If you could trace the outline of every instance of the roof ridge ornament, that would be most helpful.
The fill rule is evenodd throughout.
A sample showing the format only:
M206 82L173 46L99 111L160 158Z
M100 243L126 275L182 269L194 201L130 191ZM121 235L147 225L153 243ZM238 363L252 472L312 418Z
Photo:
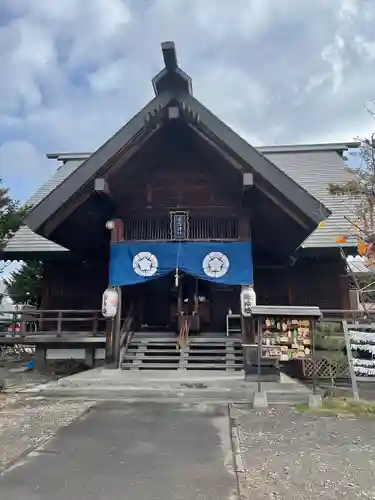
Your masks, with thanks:
M176 50L174 41L166 41L161 43L161 47L165 66L152 80L152 83L156 97L162 93L168 91L174 94L178 94L185 93L192 94L192 81L190 76L181 69L178 65Z
M165 66L168 71L175 71L178 67L177 56L175 47L175 43L172 41L165 41L167 42L162 42L161 45L163 56Z

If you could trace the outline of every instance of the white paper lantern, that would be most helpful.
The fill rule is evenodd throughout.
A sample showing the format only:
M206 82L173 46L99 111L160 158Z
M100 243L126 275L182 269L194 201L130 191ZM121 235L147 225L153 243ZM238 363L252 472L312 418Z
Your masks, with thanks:
M119 299L117 291L113 289L106 289L104 293L103 292L102 303L102 313L105 318L113 318L115 317L117 312Z
M244 288L241 293L240 299L241 301L241 311L243 316L246 317L250 317L251 313L252 307L256 305L256 295L254 289L251 287L247 287L249 288Z

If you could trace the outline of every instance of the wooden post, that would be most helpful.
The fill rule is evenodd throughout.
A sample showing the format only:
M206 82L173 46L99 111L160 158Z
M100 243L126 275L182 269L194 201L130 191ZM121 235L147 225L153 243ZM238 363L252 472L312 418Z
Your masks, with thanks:
M262 350L262 335L263 333L262 328L262 324L263 322L260 317L257 316L255 321L258 338L257 339L257 390L260 394L262 388L261 383L261 370Z
M44 314L43 311L40 311L39 313L38 324L38 328L37 326L38 331L42 332L44 328L44 317L43 319Z
M95 337L98 333L99 329L99 322L98 313L96 312L94 313L93 326L93 334Z
M112 319L108 319L106 322L106 363L108 364L112 364L114 360L113 357L113 348L114 332L115 320L113 317Z
M117 313L115 319L115 325L113 339L113 355L115 366L118 367L121 361L120 359L121 345L121 326L122 304L122 300L121 287L115 287L118 294L118 306Z
M35 366L36 370L41 371L43 371L46 367L46 359L47 349L45 346L41 345L37 345L35 351Z
M112 321L107 323L106 340L106 359L107 363L113 363L114 361L116 367L119 367L120 361L121 345L121 326L122 304L122 300L121 287L114 287L118 294L118 307L116 316ZM110 244L119 242L123 240L124 229L123 220L116 218L105 226L110 230Z
M63 315L63 311L59 311L58 313L57 326L57 336L61 336L62 332L62 325Z
M26 329L27 331L26 324L26 316L23 312L20 317L20 334L23 339L26 335Z
M253 179L251 174L248 176L244 176L243 182L245 191L244 191L242 203L243 204L239 219L239 225L238 232L239 240L245 241L251 238L251 223L249 215L246 210L245 206L245 201L247 192L249 187L253 186ZM241 333L243 341L249 343L252 334L251 329L251 323L250 318L245 318L241 313ZM245 286L240 286L240 294L247 285ZM248 257L252 259L252 254Z
M352 387L353 396L355 400L359 401L359 393L356 376L354 369L353 362L352 350L351 345L348 328L347 322L343 320L342 324L343 326L345 342L347 354L347 358Z
M317 370L316 355L315 344L316 324L316 320L311 318L310 323L310 327L312 347L313 372L312 377L313 390L313 394L316 395L317 393Z

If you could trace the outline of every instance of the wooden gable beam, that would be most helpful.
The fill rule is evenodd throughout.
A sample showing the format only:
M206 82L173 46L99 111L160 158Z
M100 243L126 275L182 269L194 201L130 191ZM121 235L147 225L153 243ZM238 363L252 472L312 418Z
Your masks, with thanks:
M26 224L34 231L43 235L41 229L48 220L58 211L65 206L76 193L85 186L97 176L102 174L103 165L108 165L126 149L139 139L140 134L149 127L154 126L153 117L153 113L166 106L170 102L173 97L169 92L164 92L151 101L123 127L95 152L88 158L62 183L58 186L45 198L37 205L30 212L25 219ZM151 112L151 123L149 123L150 115Z
M103 177L94 178L94 187L90 189L86 188L82 189L81 193L77 194L55 213L43 226L43 235L48 238L54 230L66 219L76 211L91 195L94 191L95 192L105 197L112 202L114 210L117 210L117 206L109 189L107 179ZM151 130L137 141L130 145L128 145L124 148L106 164L102 168L102 173L113 173L119 169L137 153L145 142L159 129L156 127Z
M65 210L60 210L56 213L44 224L43 229L43 235L48 238L54 230L56 230L62 223L66 219L70 216L90 197L91 193L84 191L77 195L76 195L64 209Z
M241 172L243 172L244 169L242 165L232 157L224 151L216 144L202 132L195 127L194 124L188 123L189 128L191 128L195 133L197 135L207 144L214 150L219 154L230 164L237 170Z
M258 175L277 189L297 207L299 211L306 213L306 219L310 219L309 230L313 230L317 224L330 215L330 211L320 202L310 194L304 190L294 181L283 172L267 158L243 139L191 95L187 94L183 96L183 104L199 118L199 129L205 128L210 131L211 136L217 139L226 149L233 152L239 160L244 162L242 168L247 169L252 169L256 175Z
M267 197L276 205L280 207L281 211L282 210L302 227L307 230L311 229L308 223L300 217L292 210L287 207L275 196L260 183L256 183L256 187Z

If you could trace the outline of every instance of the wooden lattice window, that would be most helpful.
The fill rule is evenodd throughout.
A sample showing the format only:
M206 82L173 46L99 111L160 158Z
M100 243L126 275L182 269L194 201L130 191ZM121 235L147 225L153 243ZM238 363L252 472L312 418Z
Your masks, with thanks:
M238 239L238 218L233 216L225 217L189 216L188 223L188 230L186 234L188 240L234 240ZM124 240L170 240L175 239L171 223L171 217L166 216L164 217L153 217L128 220L124 225Z

